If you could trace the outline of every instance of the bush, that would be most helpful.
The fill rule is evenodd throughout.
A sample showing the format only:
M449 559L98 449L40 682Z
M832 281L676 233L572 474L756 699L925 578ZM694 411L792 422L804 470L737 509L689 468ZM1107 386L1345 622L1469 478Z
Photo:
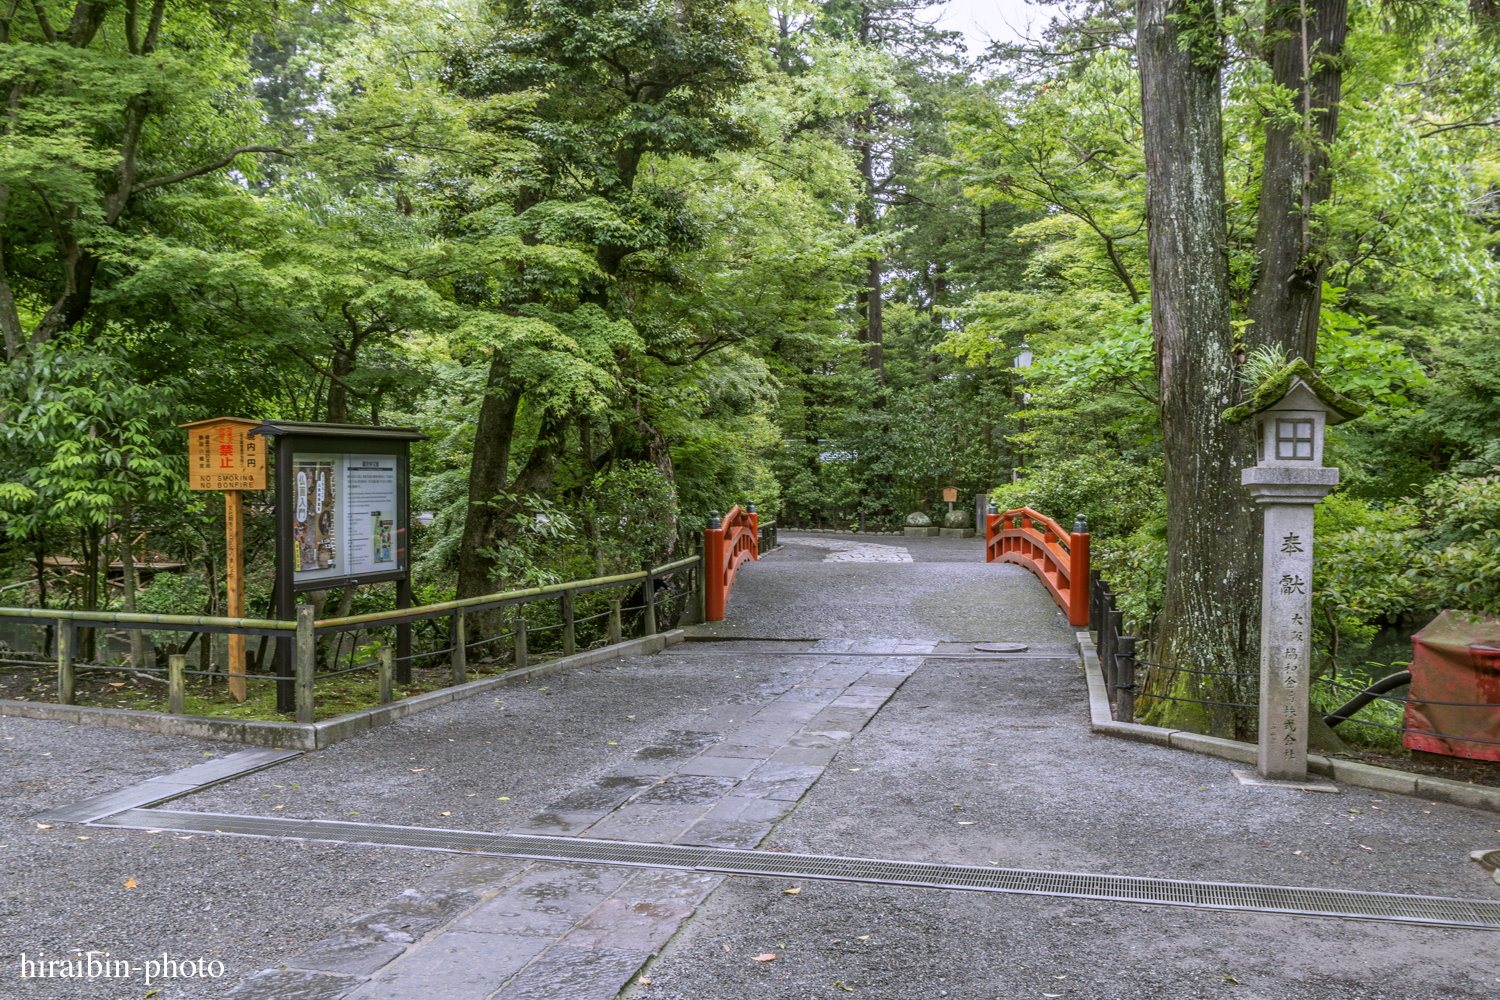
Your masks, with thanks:
M1152 625L1163 607L1167 560L1166 519L1160 517L1124 538L1102 538L1095 544L1091 538L1091 564L1116 595L1115 605L1123 612L1123 626L1127 631L1150 638Z
M1084 515L1093 538L1128 536L1147 523L1164 515L1164 497L1161 468L1154 464L1146 466L1126 463L1110 457L1083 456L1040 468L1023 480L997 487L990 494L991 501L1000 511L1028 506L1052 518L1069 530L1076 515Z

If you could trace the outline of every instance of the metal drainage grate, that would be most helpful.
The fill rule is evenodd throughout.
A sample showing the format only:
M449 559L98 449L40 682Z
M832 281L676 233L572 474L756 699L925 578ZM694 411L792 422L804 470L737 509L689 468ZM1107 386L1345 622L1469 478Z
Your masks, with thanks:
M919 864L882 860L526 835L427 829L334 821L285 819L135 808L91 825L104 827L187 830L233 835L359 843L567 862L639 867L659 867L755 876L792 877L935 888L1081 898L1119 902L1376 920L1500 931L1500 902L1342 890L1226 883L939 864Z

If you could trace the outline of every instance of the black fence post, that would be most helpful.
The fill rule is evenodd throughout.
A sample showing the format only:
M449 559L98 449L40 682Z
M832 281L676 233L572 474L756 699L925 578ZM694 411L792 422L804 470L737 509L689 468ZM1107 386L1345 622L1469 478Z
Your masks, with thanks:
M1135 684L1135 662L1134 655L1137 638L1129 634L1119 638L1119 647L1116 658L1118 682L1116 700L1116 720L1123 722L1134 722Z
M1105 629L1110 634L1109 693L1112 704L1117 701L1119 683L1118 656L1122 637L1123 613L1112 606L1115 595L1110 593L1110 606L1105 615Z
M1100 625L1101 617L1102 593L1104 589L1104 584L1100 577L1098 570L1090 570L1090 596L1089 629L1097 634L1102 631Z

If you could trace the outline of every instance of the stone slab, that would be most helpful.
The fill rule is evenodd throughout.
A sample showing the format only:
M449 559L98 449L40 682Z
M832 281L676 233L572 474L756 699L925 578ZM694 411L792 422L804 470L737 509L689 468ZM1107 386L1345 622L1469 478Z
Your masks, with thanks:
M584 832L587 837L599 839L627 841L641 843L671 843L702 816L708 809L707 803L636 806L632 804L612 813Z
M624 986L652 955L649 951L608 948L593 949L558 945L519 975L496 996L494 1000L615 1000Z
M1179 731L1172 733L1169 739L1170 746L1246 764L1255 765L1257 756L1257 748L1251 744L1192 733Z
M1416 791L1418 796L1471 808L1500 811L1500 789L1435 777L1418 776Z
M686 900L630 900L610 897L588 914L557 943L561 947L575 947L588 949L613 948L653 953L670 938L682 921L694 911L696 905Z
M550 938L517 935L464 932L451 929L402 958L377 977L349 994L351 1000L484 1000L550 945Z
M725 742L706 749L699 757L726 757L761 760L769 759L776 751L776 746L747 745Z
M558 836L572 836L585 830L612 812L609 808L589 811L545 812L535 814L513 828L519 832Z
M681 775L744 778L760 764L759 758L700 756L689 761L678 768L676 773Z
M772 823L742 820L718 821L702 819L677 839L677 843L688 846L725 847L748 849L758 846L773 829Z
M633 873L629 869L586 865L543 865L521 877L499 894L475 907L452 925L450 931L544 937L550 940L560 936L627 882Z
M410 944L429 932L447 923L479 902L480 896L462 889L425 889L411 888L389 901L381 909L356 919L352 925L354 933L364 939L384 941L388 943Z
M1100 724L1095 724L1091 727L1093 732L1110 735L1129 740L1163 746L1171 746L1171 737L1177 730L1134 723L1122 723L1109 722Z
M1416 794L1418 785L1417 775L1362 763L1331 758L1331 776L1336 780L1360 787L1398 794Z
M266 970L252 976L224 994L226 1000L340 1000L361 984L362 980L321 972L284 968Z
M770 763L805 765L820 767L825 766L839 752L837 747L832 746L825 748L807 748L785 747L780 750L771 758Z
M332 939L323 942L296 956L288 963L291 968L337 973L366 977L372 975L406 951L406 945L391 942Z
M1254 771L1232 768L1231 773L1241 785L1267 787L1308 792L1339 794L1340 790L1335 784L1308 780L1300 781L1264 778Z

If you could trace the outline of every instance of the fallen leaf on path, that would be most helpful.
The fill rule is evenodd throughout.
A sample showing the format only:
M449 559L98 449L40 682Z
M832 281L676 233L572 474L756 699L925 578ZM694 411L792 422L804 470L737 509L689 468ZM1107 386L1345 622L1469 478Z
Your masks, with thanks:
M957 825L973 825L978 821L958 821Z
M1374 849L1365 845L1359 844L1360 848L1369 851L1373 851Z
M871 935L867 934L859 937L856 939L862 941L866 941L870 939Z
M184 836L177 836L176 839L184 840L193 839L194 835L188 835Z
M1238 985L1243 985L1243 983L1232 976L1228 975L1224 975L1222 978L1226 981L1233 984Z
M89 836L77 836L76 839L83 840L89 840L92 838Z
M642 985L650 985L651 979L643 977L638 979L638 983Z
M414 773L420 773L426 770L426 768L418 768L414 769L408 769Z
M857 772L863 769L861 768L848 768L847 770L851 772Z
M1296 856L1301 856L1303 852L1299 850L1291 853Z
M497 798L497 801L509 801L510 797L503 796Z
M1337 865L1341 863L1340 861L1332 860L1328 861L1332 865Z
M839 988L847 992L854 992L854 990L844 984L840 981L835 981L834 985Z
M752 960L758 962L767 962L775 960L778 957L773 953L764 953L754 957Z
M450 816L452 812L445 811L439 813L440 816L445 817Z
M1052 977L1057 980L1064 980L1068 977L1065 975L1060 975Z
M136 888L136 882L133 877L128 879L123 883L123 887L130 888Z
M732 952L732 947L726 943L723 947L726 952Z
M800 887L789 888L783 889L783 893L789 895L796 895L800 893L801 889Z
M272 806L273 810L281 810L285 808L284 804Z
M48 824L36 824L36 829L43 830L52 829L52 825Z

